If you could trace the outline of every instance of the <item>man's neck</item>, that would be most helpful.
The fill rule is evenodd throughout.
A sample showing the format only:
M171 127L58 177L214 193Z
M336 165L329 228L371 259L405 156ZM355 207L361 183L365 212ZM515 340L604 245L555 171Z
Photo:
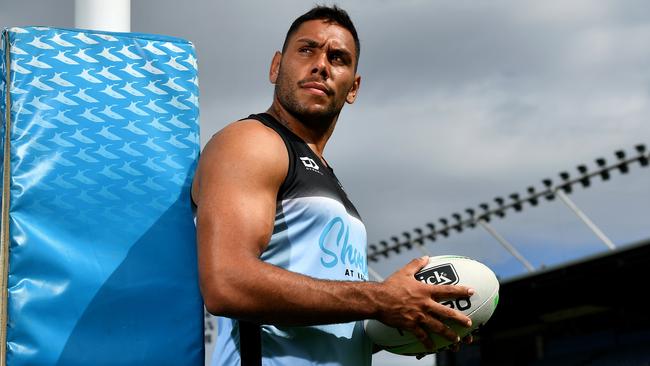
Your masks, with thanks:
M270 114L294 133L303 139L314 152L322 159L324 149L327 142L332 134L337 121L338 116L334 117L330 122L326 121L321 124L322 128L315 128L312 124L304 123L281 107L277 101L276 100L266 112Z

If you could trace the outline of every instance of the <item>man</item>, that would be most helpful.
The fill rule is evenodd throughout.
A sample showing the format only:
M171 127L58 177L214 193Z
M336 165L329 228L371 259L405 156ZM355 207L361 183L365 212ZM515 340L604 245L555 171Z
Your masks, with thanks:
M334 129L343 104L355 102L361 79L357 74L360 46L356 31L346 12L336 7L318 6L297 19L288 31L282 51L275 54L270 67L270 80L275 86L273 102L268 111L230 124L213 137L203 150L191 192L197 207L198 250L201 288L207 310L219 316L217 341L213 361L213 365L355 365L370 365L372 346L363 332L362 319L376 318L389 325L413 332L425 345L432 346L428 333L435 332L457 342L458 336L441 321L448 319L469 327L470 320L461 313L439 304L436 299L472 296L473 290L459 286L429 286L414 280L413 275L427 263L427 258L416 259L382 282L367 282L366 233L358 214L323 156L323 150Z

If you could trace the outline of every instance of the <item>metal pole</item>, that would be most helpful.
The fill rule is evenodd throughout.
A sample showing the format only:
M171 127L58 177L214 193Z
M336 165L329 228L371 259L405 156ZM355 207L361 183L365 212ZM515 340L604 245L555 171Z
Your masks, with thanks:
M415 245L418 247L422 254L427 256L430 257L432 256L429 251L428 251L424 245L421 245L417 243Z
M368 270L369 274L373 276L378 282L380 282L384 281L384 278L377 272L369 266L368 265Z
M530 262L527 261L507 240L497 233L495 229L493 229L484 219L479 219L477 222L487 231L512 255L524 265L529 272L533 272L535 269Z
M4 136L0 137L4 139L2 187L1 219L0 228L0 336L0 366L6 366L7 342L7 325L8 287L9 245L10 245L9 226L10 190L10 181L11 167L10 165L11 155L10 141L12 124L11 123L11 101L9 89L11 84L11 67L10 56L9 35L5 33L0 36L5 37L3 41L6 70L5 91L6 98L4 102L6 115L4 128L5 132Z
M608 248L610 250L614 250L617 248L613 243L577 206L568 197L561 189L556 189L555 193L562 201L566 205L583 221Z
M76 28L118 32L130 32L130 0L75 0L75 26Z

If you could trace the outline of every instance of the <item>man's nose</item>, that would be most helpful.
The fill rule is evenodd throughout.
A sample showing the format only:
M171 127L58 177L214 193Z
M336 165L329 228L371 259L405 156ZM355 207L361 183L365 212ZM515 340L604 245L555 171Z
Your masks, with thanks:
M324 80L328 79L330 75L328 59L327 58L327 54L324 52L318 55L315 59L312 67L311 74L319 74Z

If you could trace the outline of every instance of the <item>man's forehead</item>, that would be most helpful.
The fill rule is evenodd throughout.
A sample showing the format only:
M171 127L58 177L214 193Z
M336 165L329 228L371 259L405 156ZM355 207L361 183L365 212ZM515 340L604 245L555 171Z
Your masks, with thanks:
M321 43L329 41L333 41L337 46L347 48L353 53L355 49L355 43L352 34L345 28L333 21L330 21L317 19L307 21L301 24L299 27L291 37L290 42L294 42L307 40L307 39Z

